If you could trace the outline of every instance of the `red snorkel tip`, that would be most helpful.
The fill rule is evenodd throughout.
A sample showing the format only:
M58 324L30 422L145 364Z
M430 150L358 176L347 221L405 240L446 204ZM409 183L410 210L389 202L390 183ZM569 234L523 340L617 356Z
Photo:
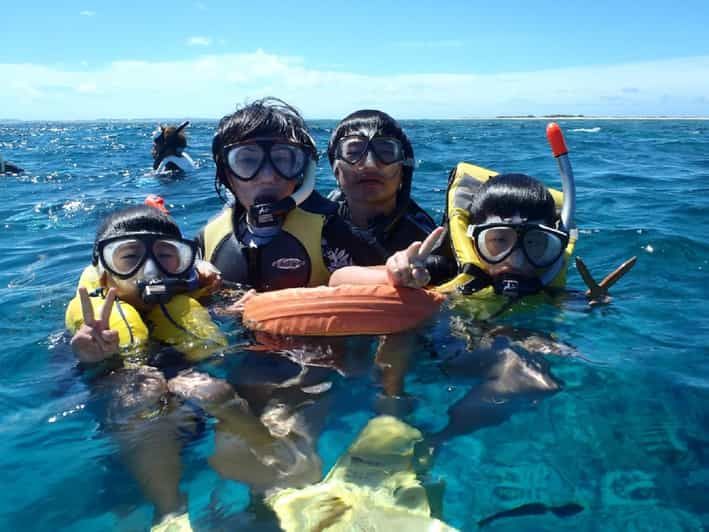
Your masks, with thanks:
M168 210L165 206L165 202L162 197L154 194L150 194L145 198L144 203L146 205L155 208L159 210L165 214L169 214Z
M554 157L558 157L567 154L568 150L560 127L557 123L553 122L548 124L546 131L547 138L551 147Z

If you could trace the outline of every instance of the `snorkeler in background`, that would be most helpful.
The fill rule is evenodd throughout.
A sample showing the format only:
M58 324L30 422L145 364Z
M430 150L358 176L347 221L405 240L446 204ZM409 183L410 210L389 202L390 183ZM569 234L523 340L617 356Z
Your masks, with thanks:
M387 257L395 252L405 248L415 241L422 240L435 229L436 225L429 215L411 197L411 192L415 161L413 148L409 139L397 121L384 112L376 110L360 110L347 115L333 130L328 146L328 156L338 187L328 197L338 203L340 215L355 226L371 233L375 238L377 243L385 249Z
M167 126L159 125L153 136L153 142L151 153L153 160L153 168L156 173L171 172L181 171L185 172L195 168L195 163L185 150L187 146L187 139L184 130L190 125L190 121L185 121L177 126Z
M11 163L5 161L0 153L0 175L11 174L20 174L24 172L23 169Z

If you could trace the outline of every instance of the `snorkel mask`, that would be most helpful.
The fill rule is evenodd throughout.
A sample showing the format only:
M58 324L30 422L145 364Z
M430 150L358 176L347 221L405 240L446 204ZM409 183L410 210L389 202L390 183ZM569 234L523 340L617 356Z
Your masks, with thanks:
M316 158L305 145L288 141L260 140L259 139L226 145L223 150L223 159L233 175L241 181L249 181L255 178L268 161L275 174L288 181L301 181L300 185L290 196L280 199L273 198L267 195L257 197L254 203L246 212L246 226L251 235L268 240L277 234L288 213L311 195L315 187Z
M468 235L472 240L474 248L478 256L490 265L500 264L510 257L516 250L520 250L527 262L537 270L550 268L562 257L568 243L569 237L567 233L538 223L529 223L525 220L513 221L499 221L469 226ZM512 272L506 272L499 275L486 275L497 294L515 297L526 295L540 291L545 286L538 275L523 275Z
M93 258L94 265L107 271L118 279L127 280L140 275L140 279L135 281L141 298L146 304L159 304L168 302L174 295L190 291L198 288L198 280L194 265L197 247L194 241L157 233L141 232L133 232L105 238L98 241L94 247Z

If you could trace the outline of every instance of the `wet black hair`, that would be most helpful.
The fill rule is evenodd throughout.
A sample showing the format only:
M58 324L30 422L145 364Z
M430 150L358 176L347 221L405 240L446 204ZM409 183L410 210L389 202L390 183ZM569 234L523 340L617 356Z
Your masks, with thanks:
M102 222L97 231L92 254L92 261L94 265L98 265L98 243L104 239L129 233L151 232L177 238L182 238L182 234L177 224L173 218L157 209L146 205L140 205L117 211L107 216Z
M212 144L212 155L217 167L214 182L215 189L219 197L223 200L222 187L229 187L223 157L223 150L225 146L252 138L261 137L280 137L304 145L314 160L318 159L317 149L314 140L308 131L302 115L293 107L282 100L272 97L268 97L255 101L237 109L234 113L224 116L219 122Z
M525 174L511 173L494 176L480 186L473 198L470 208L470 216L469 220L471 224L481 224L488 216L495 215L508 219L518 213L520 217L530 220L541 220L547 225L553 226L557 218L555 203L551 194L544 184L536 179Z

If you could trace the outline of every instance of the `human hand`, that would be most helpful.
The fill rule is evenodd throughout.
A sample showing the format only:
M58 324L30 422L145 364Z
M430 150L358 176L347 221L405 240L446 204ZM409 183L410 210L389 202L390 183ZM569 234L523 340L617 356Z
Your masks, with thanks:
M202 260L195 260L195 269L197 273L199 286L205 293L204 296L213 294L219 290L222 286L222 281L221 272L209 262Z
M110 317L114 301L116 296L114 288L109 289L107 295L99 313L99 319L94 319L94 313L87 289L82 287L78 291L82 309L83 324L71 339L71 346L74 353L81 362L90 363L99 362L119 352L119 337L117 332L109 328Z
M224 312L228 314L239 315L243 313L245 303L258 293L255 289L250 289L239 298L236 302L229 306L224 308Z
M581 276L588 288L585 294L589 301L590 306L610 303L612 299L608 293L609 288L628 272L635 264L637 260L636 255L630 259L624 262L617 268L603 279L600 283L596 283L582 259L577 256L575 260L576 266Z
M426 286L430 281L430 275L425 266L425 261L431 253L436 247L445 232L445 228L439 226L422 242L414 242L406 249L398 252L393 255L387 260L386 265L387 276L390 284L394 286L403 286L415 288L420 288Z

